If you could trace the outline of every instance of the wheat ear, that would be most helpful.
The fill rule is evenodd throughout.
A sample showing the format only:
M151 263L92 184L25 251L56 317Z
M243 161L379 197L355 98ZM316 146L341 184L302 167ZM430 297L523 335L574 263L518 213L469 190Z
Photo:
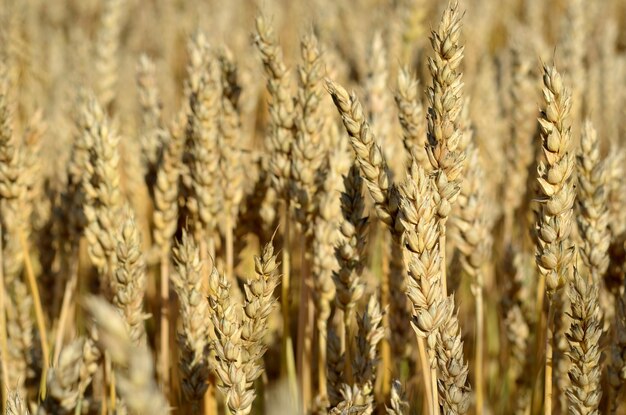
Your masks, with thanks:
M225 402L231 412L235 415L244 415L250 413L253 401L256 395L254 389L250 388L243 362L245 348L242 337L242 320L241 311L232 300L230 290L230 284L224 275L220 275L214 267L209 278L209 299L211 310L211 318L213 325L213 330L209 333L216 355L215 373L221 382L219 386L225 396Z
M114 307L110 305L103 299L96 297L88 297L85 301L85 306L94 321L98 331L98 340L100 348L108 352L114 365L117 390L130 412L160 415L165 415L169 413L169 405L164 395L160 393L154 379L154 371L151 354L146 346L135 346L129 337L125 323Z
M263 372L262 359L267 349L264 339L270 314L275 303L274 291L280 281L278 270L280 264L274 251L272 240L263 247L261 256L255 257L255 276L247 281L244 286L245 293L244 316L241 337L245 345L242 361L246 379L249 385L259 378Z
M548 311L546 347L544 403L544 414L549 415L552 409L552 366L553 318L554 314L553 297L566 283L570 276L573 259L573 248L568 240L572 225L573 205L575 196L572 177L575 166L574 157L570 151L571 136L568 118L571 105L571 97L569 92L564 86L561 76L554 67L544 66L543 79L544 84L543 93L545 106L539 119L542 148L545 160L540 163L538 169L538 180L540 191L540 212L537 227L537 249L536 258L541 280L540 285L545 285L548 303Z
M418 337L426 339L427 345L428 361L430 368L430 389L432 397L429 401L432 406L430 410L432 414L439 413L439 401L437 379L437 361L436 354L437 332L450 314L450 305L443 296L441 275L442 261L437 213L440 201L433 177L427 174L414 160L409 175L410 180L405 181L402 191L399 220L404 228L404 248L408 272L407 287L407 294L412 304L412 317L411 324Z
M97 88L98 98L104 108L108 109L115 98L117 83L119 75L119 59L118 55L120 46L120 35L122 28L124 14L125 0L106 0L104 5L100 19L100 25L95 43L95 66L97 77L95 80Z
M598 282L585 280L575 268L572 283L569 290L570 300L570 308L569 315L573 321L566 335L569 346L569 355L572 365L569 370L569 378L571 382L566 392L570 405L569 409L571 413L584 414L597 414L602 392L600 383L601 373L601 366L600 362L601 354L599 342L602 331L602 316L598 301Z
M336 288L336 304L343 312L343 321L345 344L345 368L344 373L349 384L353 383L351 349L354 336L353 323L354 311L360 299L363 295L365 287L361 277L365 264L363 260L368 228L368 219L364 214L364 199L362 193L362 180L357 166L353 165L349 173L344 180L344 190L341 196L341 206L343 218L339 228L342 235L341 241L336 248L335 253L339 265L337 271L333 273L333 278Z
M6 401L4 405L6 408L6 415L30 415L27 404L19 393L15 391L9 391Z
M410 407L405 395L402 385L399 380L394 380L391 388L390 405L386 407L386 411L387 415L408 415Z
M458 2L454 1L448 5L444 12L437 30L432 31L430 40L435 55L428 60L428 65L433 81L427 92L429 106L427 116L427 134L428 142L426 147L431 165L437 173L436 185L440 196L440 205L438 209L440 232L440 249L444 258L442 262L442 281L443 297L447 295L446 261L445 257L446 245L446 222L453 204L459 193L465 161L465 156L462 146L464 131L460 123L460 115L463 108L463 100L462 95L463 85L460 67L463 58L464 48L460 43L461 25L461 14L458 9Z
M140 144L146 182L152 193L158 170L163 151L166 145L167 137L163 129L162 114L162 105L160 93L157 84L155 63L146 55L142 54L139 58L136 69L136 80L138 89L139 103L141 110L141 127Z
M363 112L362 106L354 93L350 94L341 86L330 80L326 80L326 87L332 98L342 118L345 128L349 135L359 168L375 204L376 213L380 220L384 223L394 232L397 207L397 199L394 195L395 190L392 186L391 172L387 166L381 149L377 143Z
M290 209L287 184L291 173L290 159L294 137L295 106L292 98L291 83L288 69L283 60L282 51L276 39L273 27L260 15L256 20L256 32L253 36L254 42L261 55L262 62L267 79L267 90L271 98L269 104L269 131L265 140L265 146L269 154L268 167L273 186L279 195L285 202L282 208L281 217L284 246L282 260L282 283L281 304L283 320L282 361L281 371L289 377L292 394L295 394L296 377L290 330L290 269L291 265L290 254Z
M182 389L185 397L193 402L201 401L208 387L209 367L209 338L208 340L210 318L208 302L203 294L202 283L200 252L193 239L187 232L183 232L181 241L174 249L174 258L177 274L173 275L172 279L179 298L182 324L178 334L178 341L180 353L179 365L182 375Z
M464 186L459 197L459 215L453 221L458 230L457 245L462 254L462 263L464 269L472 279L471 289L474 296L476 317L475 366L476 410L478 414L483 413L484 397L484 342L485 338L484 323L484 302L483 298L484 282L483 269L490 259L492 247L492 239L489 218L489 202L483 185L485 177L484 172L478 157L478 149L471 145L467 148L468 166L464 180Z
M593 281L597 283L607 270L609 262L608 252L610 243L610 231L608 225L609 219L606 176L603 163L600 159L599 143L596 132L591 122L587 121L583 125L580 153L577 157L578 186L577 193L577 206L579 214L576 216L579 230L582 237L583 243L580 250L583 261L588 268Z
M426 150L427 137L426 132L427 126L424 114L423 106L420 99L419 88L419 82L413 73L411 73L408 68L402 68L398 74L398 82L397 91L395 95L395 100L398 111L398 116L400 124L402 128L404 146L407 153L411 158L416 160L422 167L428 171L432 168L430 164Z

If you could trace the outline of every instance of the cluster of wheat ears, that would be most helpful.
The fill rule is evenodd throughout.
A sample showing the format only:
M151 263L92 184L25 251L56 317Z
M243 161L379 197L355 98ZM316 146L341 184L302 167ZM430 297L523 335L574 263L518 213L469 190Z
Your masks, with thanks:
M617 0L445 0L265 1L99 0L0 0L0 391L5 414L233 414L575 414L626 414L626 144L626 112L625 2Z

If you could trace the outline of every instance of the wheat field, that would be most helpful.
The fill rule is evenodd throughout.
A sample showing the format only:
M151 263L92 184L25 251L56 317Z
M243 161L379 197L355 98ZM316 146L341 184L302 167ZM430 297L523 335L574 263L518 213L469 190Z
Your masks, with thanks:
M10 415L95 414L166 415L447 414L626 414L626 137L626 0L0 0L0 393L3 413Z

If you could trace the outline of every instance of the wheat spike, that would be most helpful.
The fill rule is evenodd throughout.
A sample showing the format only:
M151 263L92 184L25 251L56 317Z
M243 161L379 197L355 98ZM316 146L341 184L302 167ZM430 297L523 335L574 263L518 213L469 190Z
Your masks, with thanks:
M84 140L88 143L89 153L89 161L82 185L85 192L85 201L84 210L87 223L85 235L88 242L90 259L99 271L101 278L101 289L109 296L111 291L111 278L115 268L116 258L115 258L117 223L122 207L122 197L120 189L120 177L118 167L119 159L118 146L119 138L99 103L91 94L86 100L82 109L82 120L81 131L85 135Z
M12 391L8 394L6 402L6 415L29 415L30 413L26 404L21 396L18 392Z
M269 167L274 185L279 194L286 195L289 190L288 184L291 173L291 155L294 138L294 132L296 111L292 98L291 83L288 69L283 60L282 51L276 40L273 26L260 16L255 20L256 32L253 38L255 44L260 53L264 69L267 76L267 89L271 98L269 105L270 120L269 131L265 142L266 148L269 153Z
M215 372L220 381L219 386L225 396L225 401L232 414L243 415L250 413L253 401L256 395L254 389L248 388L250 384L246 376L247 371L243 363L243 355L245 348L242 337L242 321L241 310L236 306L240 305L232 301L230 290L230 284L224 275L220 275L214 267L209 278L209 299L211 310L211 318L214 328L209 334L216 353L216 361Z
M113 306L109 305L105 300L97 297L88 297L85 301L86 308L93 319L98 331L98 341L102 350L107 350L115 366L116 388L128 409L132 413L146 413L158 415L164 415L169 412L167 400L160 392L154 381L154 371L151 354L146 346L137 347L132 342L127 332L126 325Z
M449 4L444 13L437 29L431 33L431 44L435 53L433 57L429 58L428 65L434 83L427 89L427 95L429 106L427 117L427 132L428 142L426 147L429 159L434 170L438 172L440 176L437 181L437 187L440 194L442 205L438 211L443 221L448 216L450 204L454 203L460 189L460 183L464 166L465 155L461 146L463 139L463 131L460 127L459 119L463 106L462 92L463 84L459 67L463 59L464 47L460 44L461 16L456 1Z
M598 301L598 281L587 281L574 269L574 277L569 291L570 299L570 308L569 315L573 321L566 335L569 346L569 355L572 365L569 371L569 377L571 384L566 392L569 400L571 413L582 414L597 414L602 393L600 384L601 372L600 360L601 356L599 341L602 331L602 317Z
M580 153L577 157L578 189L576 202L579 213L576 217L583 243L580 250L582 258L592 277L593 281L598 282L600 277L605 274L609 263L608 253L610 242L610 231L608 226L609 218L607 195L606 175L604 169L604 164L600 159L599 143L596 132L591 122L587 121L583 126Z
M419 83L414 74L411 73L407 67L399 71L397 91L395 95L395 100L398 111L398 116L403 134L403 142L405 149L410 157L418 162L422 167L428 171L431 167L426 150L426 123L424 115L423 105L420 100L419 89Z
M377 143L368 123L365 119L362 107L355 94L349 94L341 85L327 79L326 86L341 116L345 127L350 137L352 146L362 175L375 204L377 215L382 222L389 226L393 233L396 228L394 224L397 208L397 202L396 191L392 184L391 172L387 166L382 151Z
M179 363L182 374L182 389L187 399L194 401L201 400L208 386L207 382L209 375L209 338L208 340L210 318L208 302L203 294L201 276L201 270L202 266L199 249L191 237L184 231L181 240L174 249L174 258L177 274L172 275L172 279L179 297L182 325L178 333L178 342L181 353Z
M140 237L133 214L128 207L125 220L119 231L119 237L116 250L116 259L117 268L114 275L113 284L113 303L123 316L128 327L130 337L135 345L145 342L146 336L144 321L147 317L143 310L146 287L146 267L140 245Z
M119 74L119 59L118 55L120 47L120 35L122 28L126 0L105 0L100 20L100 24L95 45L95 68L97 76L95 80L97 93L99 101L104 108L109 108L116 95L116 90Z

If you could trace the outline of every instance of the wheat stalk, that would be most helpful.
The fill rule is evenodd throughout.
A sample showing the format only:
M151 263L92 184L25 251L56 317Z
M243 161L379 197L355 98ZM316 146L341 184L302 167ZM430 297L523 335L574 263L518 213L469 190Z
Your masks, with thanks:
M282 361L281 370L289 376L293 395L296 382L293 354L291 347L289 303L290 287L290 269L291 265L290 254L290 201L288 195L288 185L291 172L290 158L294 139L294 122L296 111L292 96L289 72L283 60L282 51L277 42L272 25L267 23L263 17L259 16L255 21L256 33L253 37L254 42L261 55L264 70L267 77L267 90L270 96L269 109L270 118L268 129L268 133L265 138L265 146L268 153L267 167L270 172L270 177L273 187L281 198L285 201L281 214L283 225L282 229L284 242L284 247L282 261L282 297L281 302L283 322Z
M450 312L450 305L443 296L441 273L442 261L437 213L440 201L433 177L427 174L414 160L409 175L410 180L405 181L402 192L403 196L400 206L399 222L404 226L404 240L405 259L408 271L407 294L413 306L411 324L418 337L425 338L427 343L428 361L430 368L431 413L439 413L439 402L437 382L436 347L437 331L445 322Z
M239 206L243 197L245 180L243 154L241 147L242 130L238 100L241 88L238 83L237 74L237 67L230 52L222 49L219 56L222 88L221 99L221 111L219 119L219 168L221 183L221 191L223 199L224 228L226 248L226 271L229 278L234 278L233 231L237 224Z
M484 267L489 261L492 248L492 239L489 219L489 203L483 184L485 177L478 156L478 150L471 144L466 151L468 166L464 180L464 187L460 194L459 201L460 212L454 223L459 231L457 245L463 256L463 267L472 279L472 290L475 300L476 322L475 361L476 410L478 414L483 413L485 401L484 388L484 347L485 335L484 326L485 322L483 293L484 287Z
M25 267L26 275L31 297L27 296L25 292L19 293L23 298L14 297L15 304L26 307L21 307L20 311L27 314L19 317L18 321L22 323L22 332L25 337L21 343L24 349L20 350L25 354L27 349L33 347L30 343L32 326L29 320L30 306L34 306L36 320L40 339L44 374L49 366L49 353L46 328L42 305L39 295L39 291L30 259L27 238L29 231L29 209L27 203L27 185L23 149L17 141L11 126L11 114L7 100L8 85L4 68L0 66L0 211L2 218L3 238L14 246L10 248L7 243L2 242L3 252L3 276L6 286L22 287L17 278L23 263ZM14 267L7 267L7 258L15 260ZM24 380L12 384L22 385ZM30 359L25 359L25 363L32 363ZM7 332L11 338L10 326ZM22 252L17 253L13 249L18 249ZM0 289L4 289L4 284ZM43 391L45 396L45 387Z
M342 164L346 157L343 151L338 149L332 151L327 160L327 164L329 169L317 199L318 207L314 225L312 249L313 253L312 264L312 288L311 293L315 302L318 339L318 404L328 407L329 401L327 386L327 355L328 344L327 340L328 322L336 296L336 287L333 281L333 273L337 270L339 265L335 252L336 246L341 242L341 232L339 228L341 221L341 201L336 195L337 189L341 187L342 181L340 175Z
M540 215L537 225L537 250L536 259L542 281L545 286L548 302L548 309L546 355L544 413L548 415L552 409L552 340L553 323L552 319L554 312L553 297L565 285L569 278L573 261L573 248L567 240L571 231L574 197L572 175L575 167L573 155L569 151L571 140L570 128L567 123L571 102L569 91L564 87L561 76L554 67L544 66L543 77L544 87L543 91L545 107L539 120L543 154L545 158L538 166L538 179L541 195Z

